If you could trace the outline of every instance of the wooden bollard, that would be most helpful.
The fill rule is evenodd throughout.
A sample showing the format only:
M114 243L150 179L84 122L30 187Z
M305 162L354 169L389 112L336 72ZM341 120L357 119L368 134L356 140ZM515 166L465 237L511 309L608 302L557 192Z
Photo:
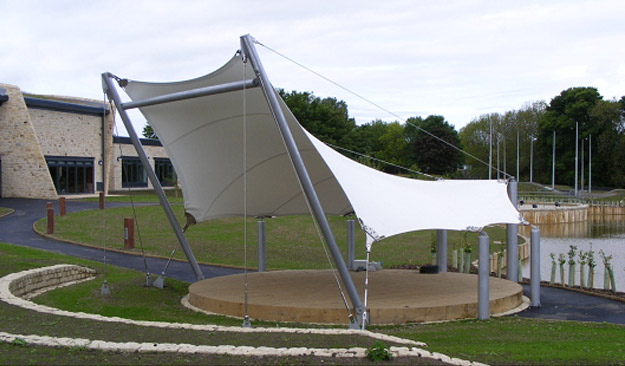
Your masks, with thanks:
M46 203L47 230L47 234L53 234L54 232L54 212L51 201Z
M66 204L65 197L60 197L59 200L59 212L60 216L65 216L66 212Z
M124 249L134 249L134 219L132 218L125 218L124 221Z
M104 192L100 192L99 195L99 209L104 209L105 203L104 205L105 199Z

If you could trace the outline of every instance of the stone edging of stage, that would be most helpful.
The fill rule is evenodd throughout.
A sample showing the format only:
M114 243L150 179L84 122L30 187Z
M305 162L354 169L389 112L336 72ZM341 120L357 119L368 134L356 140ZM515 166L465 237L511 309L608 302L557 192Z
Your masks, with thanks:
M390 347L391 353L396 357L421 357L430 358L454 365L482 365L479 363L453 358L446 355L421 349L426 346L424 343L368 331L341 329L261 328L249 328L162 322L156 321L138 321L116 317L109 317L81 312L71 312L33 303L25 298L32 298L33 293L38 294L56 288L95 278L95 270L75 265L60 264L53 266L28 270L10 274L0 278L0 300L12 305L43 313L61 316L150 327L198 330L219 332L264 333L270 332L339 335L360 335L384 341L405 344L406 347ZM365 357L366 349L361 347L334 349L308 348L303 347L287 348L239 346L224 345L220 346L162 343L115 342L75 338L12 334L0 332L0 341L12 342L18 339L29 344L57 347L80 347L99 350L137 352L164 352L195 353L223 355L268 356L306 356L329 357ZM14 292L20 293L18 297Z

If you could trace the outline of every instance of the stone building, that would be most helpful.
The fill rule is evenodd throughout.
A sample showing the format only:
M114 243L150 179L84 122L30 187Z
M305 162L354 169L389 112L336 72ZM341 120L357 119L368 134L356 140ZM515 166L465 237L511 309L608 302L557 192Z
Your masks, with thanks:
M100 101L81 98L23 94L17 86L0 84L0 197L17 197L55 200L60 196L92 194L129 189L150 189L146 174L138 159L137 154L128 138L113 136L114 115L111 111L111 106ZM172 185L175 176L169 160L158 140L142 140L151 163L163 185Z

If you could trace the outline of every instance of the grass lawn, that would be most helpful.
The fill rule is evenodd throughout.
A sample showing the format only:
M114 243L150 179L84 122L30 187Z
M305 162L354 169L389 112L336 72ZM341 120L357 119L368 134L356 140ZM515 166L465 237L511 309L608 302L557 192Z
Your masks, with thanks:
M266 219L267 257L267 267L271 269L328 269L329 265L312 217L307 215L299 215ZM198 261L221 265L244 266L244 220L238 216L203 222L189 228L185 235ZM123 219L134 215L131 206L79 212L55 218L55 233L52 237L100 246L122 249L124 236ZM398 235L373 244L371 260L382 261L384 267L411 264L431 263L430 244L435 238L435 231L424 231ZM179 247L173 232L160 206L136 206L135 250L130 250L141 254L141 246L146 253L164 256L169 256L172 250ZM339 216L328 216L329 221L342 254L346 256L346 218ZM256 220L251 218L247 222L248 266L256 267ZM460 248L465 239L464 233L449 231L448 236L450 264L453 248ZM365 233L357 229L356 238L356 258L365 258L364 242ZM505 229L501 227L485 228L492 242L505 240ZM466 233L466 240L473 247L474 259L477 255L477 233ZM173 210L182 225L184 212L182 205L174 205ZM36 231L45 232L45 218L35 224ZM185 259L181 250L177 250L175 258ZM498 250L500 245L491 244L491 252Z
M625 364L625 327L615 325L582 323L566 321L545 321L512 317L485 321L468 320L436 324L369 327L371 330L425 342L429 350L461 358L493 364L534 365L584 365ZM187 284L169 279L164 290L143 287L144 274L108 265L106 277L112 291L111 297L100 297L98 291L103 279L103 266L98 263L46 252L4 244L0 244L0 275L60 263L73 263L95 268L100 274L96 280L56 290L35 298L35 302L68 310L98 313L136 319L163 320L202 324L240 325L240 320L192 313L179 305L179 298L186 293ZM213 345L222 344L282 347L369 347L374 341L363 337L310 336L281 333L275 334L249 334L163 329L74 319L39 313L0 303L0 331L23 334L32 334L122 341L188 343ZM248 358L229 356L210 356L163 354L135 354L91 351L84 349L61 349L0 343L0 364L198 364L320 364L374 364L367 360L354 360L295 358ZM387 364L410 364L415 359L397 359ZM274 323L255 323L254 326L279 326ZM289 326L302 326L297 324L285 324Z
M0 217L7 215L13 212L14 210L10 208L8 208L0 207Z

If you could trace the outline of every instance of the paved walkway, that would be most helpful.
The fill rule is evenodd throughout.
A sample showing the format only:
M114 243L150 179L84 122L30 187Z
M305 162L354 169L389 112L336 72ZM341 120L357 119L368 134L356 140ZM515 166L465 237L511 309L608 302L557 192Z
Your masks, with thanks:
M45 209L46 201L42 200L16 199L0 198L0 207L6 207L16 209L13 214L0 219L0 242L30 247L91 260L99 262L103 261L103 251L44 238L34 233L31 225L37 220L45 216ZM607 322L617 324L625 324L625 303L619 302L598 297L555 288L541 287L541 307L527 310L518 314L520 317L550 319ZM107 252L107 262L119 266L144 271L143 257L120 253ZM196 282L188 263L172 261L167 273L167 277L189 282ZM212 266L202 265L201 268L206 278L228 275L243 272L241 270ZM68 200L66 206L68 212L97 208L98 203ZM166 260L149 258L148 267L151 273L160 274L165 264ZM127 203L107 203L107 207L117 207L127 205ZM524 286L524 291L528 297L529 290L528 286ZM58 205L54 203L55 211L58 212Z

